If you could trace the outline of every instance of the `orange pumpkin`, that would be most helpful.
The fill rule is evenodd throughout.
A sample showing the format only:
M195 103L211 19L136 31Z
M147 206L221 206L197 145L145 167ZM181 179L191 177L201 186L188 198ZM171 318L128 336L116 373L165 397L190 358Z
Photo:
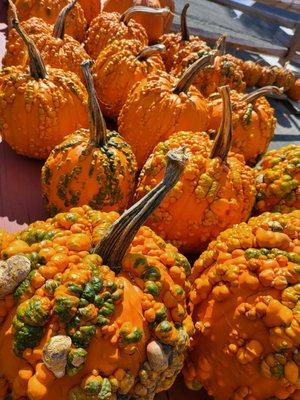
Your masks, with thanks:
M75 74L52 68L45 68L43 61L34 43L25 33L19 25L18 21L14 20L13 25L25 42L29 53L29 72L25 71L18 67L9 67L2 70L0 77L0 118L2 122L0 126L0 134L17 153L30 157L41 159L47 158L51 150L67 135L80 128L87 126L88 122L86 110L86 92L84 86Z
M165 140L172 134L179 131L184 130L196 131L197 129L206 130L208 123L208 112L207 103L201 94L192 84L194 77L200 69L212 62L212 56L205 56L190 67L179 80L166 73L160 72L153 73L139 83L134 86L119 116L118 123L120 133L128 142L132 147L136 156L139 169L141 169L154 147L161 141Z
M101 108L105 116L117 120L120 112L133 86L138 82L145 78L151 73L157 71L164 71L164 65L160 55L166 48L162 45L156 45L149 47L144 47L138 40L116 40L106 47L99 55L94 65L93 70L96 91L100 102Z
M101 0L78 0L80 5L82 8L84 12L84 14L88 24L100 13L101 7Z
M132 197L135 185L136 165L135 157L130 147L117 132L108 131L98 103L91 74L89 70L90 62L85 62L82 67L86 77L86 84L89 95L89 106L90 126L89 130L85 129L78 130L67 137L63 142L53 149L42 170L42 185L44 196L47 202L50 215L54 215L58 212L65 211L73 207L88 204L94 209L99 209L103 211L116 211L121 212L126 209Z
M265 213L221 233L196 262L191 273L192 290L190 296L190 303L196 328L196 333L193 340L190 353L183 372L188 387L196 390L203 385L211 396L221 400L236 399L299 399L299 334L298 307L300 250L299 246L300 212L296 211L289 214Z
M232 151L244 155L246 162L250 165L255 165L266 151L275 131L277 121L274 114L274 110L263 96L270 93L282 94L278 87L268 86L246 95L242 94L235 91L231 91L231 97L233 112L232 123L233 121L233 130ZM209 128L211 130L217 131L221 121L223 112L222 100L220 96L215 94L210 96L209 107L210 111Z
M293 85L288 91L287 93L290 98L295 101L299 101L300 99L300 78L298 78Z
M182 367L194 326L187 312L186 298L190 287L187 277L190 272L189 261L171 245L166 243L147 227L140 226L178 180L186 161L182 152L172 152L168 157L168 164L164 179L153 192L118 218L118 214L96 211L87 206L74 208L51 219L34 223L24 231L1 252L0 302L1 306L0 327L0 354L1 396L11 396L15 399L26 398L33 400L103 399L132 398L139 400L152 400L157 392L169 389Z
M165 239L180 248L185 254L198 253L206 247L209 242L225 229L248 219L255 201L255 171L245 165L243 157L238 154L228 153L230 148L232 131L231 116L230 95L228 87L221 87L220 91L223 99L224 109L222 121L219 132L213 143L205 132L178 132L156 146L141 172L136 193L136 199L143 197L160 180L164 166L164 154L171 149L185 146L189 159L187 166L180 180L157 209L147 221L147 225L151 227Z

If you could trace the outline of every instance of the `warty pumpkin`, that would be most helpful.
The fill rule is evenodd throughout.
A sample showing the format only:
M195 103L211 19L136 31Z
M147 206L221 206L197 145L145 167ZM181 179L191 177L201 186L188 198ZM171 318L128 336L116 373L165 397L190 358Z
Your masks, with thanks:
M256 164L266 151L275 131L277 121L274 114L274 110L264 96L271 93L282 94L281 90L274 86L267 86L246 95L235 91L231 91L231 98L233 113L232 117L233 127L232 151L238 153L243 154L247 163L252 166ZM223 110L222 99L218 94L213 94L209 99L209 112L210 116L208 128L216 132L221 122Z
M300 275L299 277L300 254L299 240L300 224L300 212L296 211L289 214L267 213L235 226L221 233L195 263L191 276L192 288L190 299L196 330L190 353L183 372L187 385L192 389L198 389L202 383L210 395L220 400L237 399L241 400L290 399L298 400L300 392L299 364L299 325L298 316Z
M73 73L45 66L39 52L34 43L25 33L17 20L13 20L13 25L25 42L29 52L29 72L17 67L4 68L0 75L0 133L5 141L19 154L34 158L43 159L47 158L51 150L67 135L80 128L87 127L88 123L86 108L87 93L79 78Z
M84 62L82 67L86 77L86 84L89 96L89 113L90 125L89 129L81 129L71 134L60 144L54 148L42 169L42 187L50 215L54 215L58 212L65 211L73 207L87 204L93 208L103 211L116 211L121 212L126 209L132 197L135 185L136 165L135 157L130 147L117 132L107 130L96 95L91 73L89 69L91 62Z
M165 71L164 64L160 55L165 51L165 47L161 44L148 47L144 47L138 40L113 40L99 55L93 67L93 73L96 90L104 115L112 119L117 120L122 107L123 107L132 88L136 83L147 77L150 73L158 71Z
M300 209L300 146L291 144L281 148L269 151L262 160L257 171L257 192L256 213L262 213L266 211L275 212L288 212L294 209Z
M70 0L13 0L17 8L20 21L25 21L32 17L37 17L43 19L46 23L50 24L54 24L62 8L72 1ZM82 9L80 4L76 4L73 9L72 9L66 22L66 33L74 38L80 42L84 40L87 23Z
M299 101L300 99L300 78L298 78L288 91L287 94L291 99L295 101Z
M84 14L88 24L100 13L101 9L101 4L102 0L78 0L80 5L82 8L84 12Z
M199 60L188 69L179 80L169 74L162 72L155 72L151 74L145 79L135 85L121 111L118 121L119 132L132 147L137 159L139 169L141 169L152 150L159 142L165 140L171 135L176 132L184 130L196 131L197 129L206 130L208 123L208 111L207 102L201 94L192 84L195 76L199 70L212 62L213 56L209 55Z
M41 32L37 27L37 23L41 20L34 18L30 19L21 24L24 31L34 40L35 44L40 52L45 64L55 68L59 68L65 71L71 71L77 74L83 80L84 78L80 66L81 63L89 57L80 43L70 36L65 34L65 25L67 17L75 5L77 0L73 0L65 7L61 11L56 21L54 26L43 23ZM24 67L28 64L28 53L26 45L14 28L9 33L8 41L6 47L6 53L3 60L3 66L20 65ZM15 19L18 19L16 8L13 11ZM11 3L13 8L15 6Z
M224 229L248 219L255 201L255 171L245 165L243 156L233 153L228 154L231 143L232 128L231 121L230 96L228 87L221 87L220 91L224 102L224 111L221 126L215 141L211 141L207 133L203 132L177 132L167 140L158 144L153 151L141 172L136 193L136 199L140 198L152 189L155 184L159 181L165 166L164 155L171 149L185 146L187 152L190 156L187 166L180 180L157 209L147 221L147 225L153 229L166 240L174 244L186 254L197 254Z
M168 389L181 369L193 329L193 324L187 312L186 299L190 286L187 279L190 269L189 261L171 245L166 243L147 227L141 227L147 217L160 202L179 178L186 160L183 152L172 152L168 157L168 163L164 179L154 190L120 217L114 212L106 213L93 210L87 206L74 208L45 221L32 224L2 251L0 290L1 303L0 356L1 387L3 395L11 395L12 399L51 400L86 399L113 400L124 398L134 398L138 400L152 400L157 392Z

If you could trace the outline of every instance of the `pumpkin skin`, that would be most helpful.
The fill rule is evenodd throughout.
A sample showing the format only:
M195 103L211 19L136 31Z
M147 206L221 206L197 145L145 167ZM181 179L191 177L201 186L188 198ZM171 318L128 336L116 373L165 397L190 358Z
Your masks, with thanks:
M90 23L100 12L101 7L100 6L101 0L79 0L79 3L82 8L84 12L84 14L88 24L90 24Z
M295 101L299 101L300 99L300 78L298 78L295 82L293 86L289 89L287 93L290 98Z
M94 59L96 59L102 50L108 45L110 41L125 39L135 39L140 41L144 46L148 46L148 37L146 32L142 25L131 19L125 24L124 22L120 22L121 14L115 13L102 12L94 19L92 21L86 35L85 48L88 54Z
M13 0L17 8L18 12L18 16L20 21L25 21L32 17L37 17L43 19L46 23L50 24L54 24L56 20L61 9L67 5L71 1L67 0ZM85 31L87 27L87 23L82 9L80 4L76 4L73 9L70 13L66 22L66 33L74 38L80 42L84 40L85 35Z
M276 150L271 150L264 156L257 172L257 192L256 213L262 213L266 211L275 212L288 212L294 209L300 209L300 171L299 167L300 153L300 147L292 144Z
M188 388L197 389L202 383L211 395L221 400L236 399L248 399L263 400L268 398L299 399L299 340L297 314L296 310L298 298L300 253L299 244L300 214L298 210L289 214L267 213L222 232L194 264L191 277L192 287L190 298L196 330L191 350L183 372Z
M93 67L93 73L96 90L104 115L116 121L122 108L125 103L130 92L133 86L145 78L151 73L157 71L164 71L164 65L161 57L158 52L140 59L139 56L144 47L138 40L116 40L107 46L99 55Z

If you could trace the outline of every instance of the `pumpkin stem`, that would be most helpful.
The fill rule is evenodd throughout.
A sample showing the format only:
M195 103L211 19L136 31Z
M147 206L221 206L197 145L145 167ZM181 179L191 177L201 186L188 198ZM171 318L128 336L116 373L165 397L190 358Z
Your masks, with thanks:
M45 79L47 75L46 68L40 53L35 44L33 40L28 36L20 25L18 19L14 16L12 20L12 25L16 30L23 40L27 48L29 56L29 64L30 74L33 78L37 80L41 79Z
M179 79L176 85L173 90L173 93L178 94L182 92L187 92L197 75L201 70L207 66L212 64L216 56L214 53L212 53L203 56L192 64L183 74Z
M144 48L137 56L136 58L140 61L142 61L153 55L161 53L163 53L167 50L166 49L165 45L161 44L158 44L150 46Z
M77 1L78 0L73 0L63 8L60 12L55 23L53 30L53 34L52 34L54 38L64 39L66 18L69 13L74 7Z
M127 24L134 14L138 13L147 14L157 15L166 16L170 14L170 8L167 7L163 8L155 8L143 6L133 6L126 10L120 17L120 22L122 22L127 25Z
M224 55L226 51L226 42L227 36L226 34L222 34L218 39L215 44L214 49L214 50L218 52L219 54Z
M163 180L154 188L134 205L123 213L121 217L111 226L103 238L94 248L93 252L101 256L105 265L107 265L117 273L121 270L122 261L137 232L149 217L161 203L165 197L178 181L188 160L184 147L170 151L166 156L167 160L165 172Z
M243 95L242 101L244 101L248 103L251 103L257 100L259 97L264 96L269 94L273 94L280 95L283 93L283 88L279 88L276 86L265 86L250 93L244 96Z
M223 86L218 89L221 95L223 103L223 112L221 124L217 135L213 144L213 147L210 156L211 159L218 157L224 162L226 162L227 156L231 146L232 138L232 109L230 95L230 89L228 85L227 86Z
M189 3L186 3L182 11L181 16L181 35L182 41L187 41L187 43L190 39L190 37L187 24L187 12L190 5Z
M85 77L87 90L88 94L88 108L90 128L91 135L90 140L90 144L94 147L103 147L106 143L106 135L107 129L105 121L102 113L100 107L94 85L93 78L91 73L90 68L93 63L90 59L82 63L81 67Z

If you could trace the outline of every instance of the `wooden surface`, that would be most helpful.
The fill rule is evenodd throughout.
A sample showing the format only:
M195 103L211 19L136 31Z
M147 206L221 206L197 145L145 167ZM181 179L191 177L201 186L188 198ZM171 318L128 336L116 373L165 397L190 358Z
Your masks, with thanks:
M300 12L300 0L258 0L258 2L269 6L281 8L287 10L294 12Z

